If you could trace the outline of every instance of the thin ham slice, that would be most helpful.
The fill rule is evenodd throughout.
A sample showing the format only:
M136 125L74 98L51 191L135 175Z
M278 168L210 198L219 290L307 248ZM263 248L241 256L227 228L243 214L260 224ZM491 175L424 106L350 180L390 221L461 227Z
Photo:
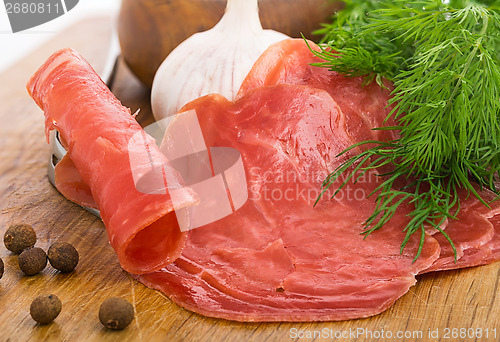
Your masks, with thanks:
M401 227L409 220L405 213L397 213L383 231L376 232L363 240L363 223L375 204L365 197L376 183L377 178L357 184L351 184L343 199L325 199L313 208L321 181L342 159L334 157L353 142L344 128L345 115L326 91L306 86L277 85L257 88L233 103L217 95L203 97L185 106L184 111L195 110L208 146L237 148L243 158L250 193L248 202L235 213L218 221L191 231L180 258L160 271L138 276L139 280L151 287L161 290L181 306L208 316L244 321L307 321L340 320L370 316L387 309L415 283L415 275L430 266L439 255L439 244L428 235L420 258L413 264L417 243L414 238L400 255L400 244L404 236Z
M483 199L489 204L489 208L482 203L473 195L460 188L461 210L455 219L449 220L445 230L453 242L457 251L457 260L455 260L455 256L452 248L449 242L440 234L433 235L438 241L441 247L440 258L434 262L432 266L423 272L448 270L469 267L486 264L500 260L500 254L498 250L499 242L498 234L500 230L499 220L500 210L500 203L496 199L496 195L491 191L477 187L476 190Z
M70 199L82 204L98 207L107 230L111 244L115 250L124 269L132 273L143 273L157 270L177 259L188 236L179 230L171 197L167 190L165 194L151 195L139 192L136 188L129 159L130 139L142 129L133 117L128 109L122 106L86 61L73 50L65 49L53 54L30 79L27 86L28 91L37 104L44 110L47 139L50 130L57 129L69 151L56 168L56 184L59 190ZM154 139L148 137L146 141L152 160L163 167L163 171L170 182L167 186L181 188L182 181L174 170L168 166L168 161L155 145ZM175 202L182 206L193 205L197 200L196 196L188 187L182 192L176 192L181 197Z
M457 252L457 260L455 260L455 255L452 246L442 234L435 234L433 237L440 243L441 249L440 258L434 262L432 266L425 270L424 273L434 271L447 270L479 265L482 260L491 253L491 249L485 246L493 237L495 229L492 223L483 215L476 211L464 211L460 212L456 219L450 222L445 229L446 232L453 242Z
M363 77L347 77L322 67L312 65L323 61L314 55L311 50L321 51L319 47L311 41L306 42L302 39L288 39L270 46L258 59L244 81L238 93L238 98L259 87L281 84L308 85L317 88L326 90L336 101L346 117L345 123L347 131L355 142L360 142L366 140L391 140L397 137L397 131L389 130L373 130L374 127L397 126L392 118L387 119L390 109L387 105L392 87L391 82L385 82L386 88L382 88L374 82L364 85ZM441 252L440 257L426 272L467 267L483 264L485 260L495 261L500 259L491 250L489 242L494 236L495 227L488 220L497 211L498 203L490 210L482 204L472 195L462 191L461 196L462 212L457 219L450 220L442 227L454 242L457 252L457 262L452 247L443 235L439 234L433 235L441 243ZM486 191L480 191L481 195L490 201L494 198L493 193Z

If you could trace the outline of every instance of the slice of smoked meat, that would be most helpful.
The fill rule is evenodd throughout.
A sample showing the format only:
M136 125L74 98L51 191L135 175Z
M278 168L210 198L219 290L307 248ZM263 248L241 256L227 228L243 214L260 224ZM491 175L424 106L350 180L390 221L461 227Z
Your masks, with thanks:
M144 132L128 109L122 106L86 61L73 50L65 49L53 54L30 79L27 86L28 92L44 112L47 138L50 130L57 129L69 153L56 166L56 187L68 198L81 204L93 206L99 209L112 246L115 250L124 269L132 273L143 273L157 270L177 259L181 252L187 238L179 229L171 198L167 188L164 194L145 194L136 189L132 172L142 172L141 165L136 165L133 171L129 158L129 151L135 147L129 145L131 138ZM181 188L182 180L173 169L169 167L166 159L156 146L154 139L144 134L151 158L157 165L162 165L162 172L169 180L168 188ZM197 202L196 195L188 187L175 194L182 197L175 202L181 206L190 206Z
M312 65L324 61L313 54L311 50L321 51L319 47L311 41L306 42L302 39L288 39L270 46L258 59L244 81L238 93L239 97L258 87L280 84L308 85L317 88L326 90L336 101L346 117L345 123L347 131L355 142L367 140L389 140L397 138L397 131L389 130L373 130L374 127L397 126L391 118L387 119L391 107L386 107L392 86L389 82L385 82L385 89L372 82L364 86L362 77L347 77L323 67L319 67ZM442 234L432 235L440 242L441 248L440 258L426 272L474 266L494 261L500 260L498 253L493 253L490 247L498 245L495 231L499 231L500 227L491 223L499 221L494 216L500 214L500 200L491 204L491 210L478 201L471 193L461 190L460 194L462 209L457 218L448 220L447 225L442 226L454 243L459 260L455 261L455 254L451 245ZM476 189L486 201L491 202L496 196L489 191Z
M363 240L363 223L374 208L374 203L366 196L378 182L376 177L359 180L357 184L351 184L332 200L327 196L313 208L322 180L343 160L334 156L353 143L345 128L345 116L327 91L307 86L278 85L257 88L233 103L218 95L205 96L186 105L183 110L196 111L207 146L230 147L240 151L244 163L250 199L236 212L218 221L191 231L180 258L159 272L137 276L144 284L162 291L181 306L208 316L244 321L303 321L340 320L370 316L387 309L415 283L415 275L430 266L439 255L439 245L433 237L427 237L420 258L412 264L417 246L415 238L400 255L400 244L404 236L402 230L408 219L402 212L394 216L386 227Z

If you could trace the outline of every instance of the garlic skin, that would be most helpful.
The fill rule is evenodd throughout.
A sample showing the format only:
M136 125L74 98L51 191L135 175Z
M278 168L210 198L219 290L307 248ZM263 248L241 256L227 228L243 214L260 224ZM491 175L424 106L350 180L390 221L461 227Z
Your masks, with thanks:
M258 10L258 0L228 0L224 16L212 29L192 35L171 52L163 62L156 73L153 82L151 97L153 115L157 121L177 113L179 109L187 103L201 96L213 93L218 93L230 100L234 99L244 79L259 56L272 44L290 37L273 30L264 30L261 25Z

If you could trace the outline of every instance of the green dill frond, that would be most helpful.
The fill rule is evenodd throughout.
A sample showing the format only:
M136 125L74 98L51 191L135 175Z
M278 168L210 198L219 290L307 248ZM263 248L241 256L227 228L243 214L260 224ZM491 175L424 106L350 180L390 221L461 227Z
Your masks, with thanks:
M323 28L325 35L321 51L315 53L325 61L317 65L351 76L365 76L369 80L387 78L393 81L395 88L390 102L393 106L391 114L399 124L400 138L390 143L378 143L342 164L323 183L323 193L343 174L347 173L347 179L340 188L353 178L380 164L392 164L392 171L384 176L381 184L372 195L376 197L376 209L365 223L367 234L382 228L395 213L402 203L410 203L414 206L410 221L405 229L407 235L402 244L403 249L412 234L421 233L419 254L422 247L425 227L434 227L444 235L454 248L452 241L438 226L446 219L453 219L461 208L457 189L464 188L484 202L474 187L475 183L494 191L500 175L500 15L498 9L488 6L489 1L451 1L447 4L436 0L409 1L398 0L389 2L368 2L362 8L371 8L364 16L347 7L351 12L337 15L339 21ZM396 181L401 179L413 180L411 185L405 189L396 189ZM355 144L361 146L368 142Z

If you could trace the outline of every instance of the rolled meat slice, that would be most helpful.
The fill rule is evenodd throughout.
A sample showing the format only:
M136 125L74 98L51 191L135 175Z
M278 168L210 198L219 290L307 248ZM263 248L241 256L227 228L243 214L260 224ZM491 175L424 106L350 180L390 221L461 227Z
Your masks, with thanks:
M93 206L99 209L111 243L117 254L122 267L128 272L139 274L156 271L176 260L184 247L187 235L180 231L175 210L194 205L197 201L196 194L189 188L183 186L181 177L168 163L167 159L158 149L153 138L146 134L131 114L115 97L87 62L76 52L70 49L64 49L54 53L31 78L27 85L28 92L45 114L47 140L50 130L57 129L68 152L56 168L56 187L68 198L80 204ZM137 190L138 183L151 171L151 165L158 166L154 171L164 179L163 188L154 193ZM131 162L130 157L136 151L147 151L148 160ZM171 198L175 192L175 208Z

